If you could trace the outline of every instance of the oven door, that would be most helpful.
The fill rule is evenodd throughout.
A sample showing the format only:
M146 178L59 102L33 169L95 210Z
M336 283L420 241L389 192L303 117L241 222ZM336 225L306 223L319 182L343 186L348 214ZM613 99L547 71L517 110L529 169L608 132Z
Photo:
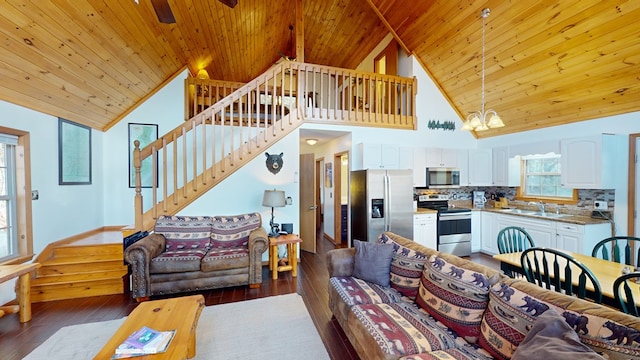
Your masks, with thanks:
M451 213L441 212L439 213L438 230L438 250L442 252L449 253L459 256L469 256L471 253L471 212L465 212Z

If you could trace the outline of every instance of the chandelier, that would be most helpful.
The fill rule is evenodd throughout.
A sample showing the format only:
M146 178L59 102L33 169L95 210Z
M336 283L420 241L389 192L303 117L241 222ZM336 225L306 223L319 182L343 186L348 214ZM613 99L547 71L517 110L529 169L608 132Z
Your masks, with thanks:
M482 86L481 95L481 110L473 112L468 115L462 126L462 130L466 130L483 131L492 128L496 128L505 126L502 120L495 110L491 109L485 110L485 29L485 20L490 14L490 8L486 8L481 12L482 22L482 65L481 82Z

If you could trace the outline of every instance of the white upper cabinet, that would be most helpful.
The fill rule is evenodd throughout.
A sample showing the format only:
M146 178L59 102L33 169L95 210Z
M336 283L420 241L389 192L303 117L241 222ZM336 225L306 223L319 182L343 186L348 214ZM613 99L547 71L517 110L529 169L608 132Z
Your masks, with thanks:
M508 186L509 174L509 166L508 162L509 158L509 151L508 147L497 147L492 149L492 182L494 186Z
M357 162L354 164L357 168L354 169L399 169L399 162L400 150L399 146L390 144L380 144L360 143L357 148L358 150L361 162Z
M621 178L626 178L626 176L620 176L620 164L627 164L627 155L624 135L602 134L600 135L561 140L561 185L564 187L582 189L612 189L616 188Z
M413 169L414 187L426 187L426 149L423 147L414 147L413 150Z
M435 148L426 148L426 167L458 167L458 153L457 149Z
M492 163L493 155L491 149L475 149L471 150L468 150L468 186L492 186Z

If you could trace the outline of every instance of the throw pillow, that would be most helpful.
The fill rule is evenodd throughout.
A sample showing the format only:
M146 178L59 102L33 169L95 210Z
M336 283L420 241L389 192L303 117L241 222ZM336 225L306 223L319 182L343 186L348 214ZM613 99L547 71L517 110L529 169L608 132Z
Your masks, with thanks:
M532 359L536 358L541 359L568 359L574 356L578 357L582 360L601 360L605 359L590 348L581 342L575 330L567 324L565 318L551 308L540 315L535 322L532 328L517 348L511 359L516 360Z
M390 270L390 286L395 289L403 295L413 300L415 299L417 294L420 283L420 278L426 261L428 256L423 253L402 245L395 241L384 233L378 239L379 244L389 244L393 245L394 249Z
M438 255L432 255L425 265L420 282L419 292L416 300L417 304L435 318L451 329L470 343L476 343L481 332L481 320L489 301L489 294L490 283L484 274L466 268L461 264L457 266L447 261Z
M393 245L389 244L379 244L364 242L365 241L354 240L355 252L353 276L363 280L377 284L384 287L389 287L390 281L390 269L393 252Z
M499 282L492 287L489 293L489 304L482 317L481 332L478 344L490 353L494 358L504 360L510 359L515 351L532 327L538 317L554 306L530 294L515 288L503 282Z

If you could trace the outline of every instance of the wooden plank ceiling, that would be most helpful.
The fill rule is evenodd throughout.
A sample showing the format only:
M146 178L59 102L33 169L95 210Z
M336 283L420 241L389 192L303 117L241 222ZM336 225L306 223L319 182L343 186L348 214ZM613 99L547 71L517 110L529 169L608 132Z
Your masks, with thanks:
M88 125L99 130L107 130L186 67L194 74L201 68L206 68L211 78L246 82L265 70L280 58L280 54L293 55L297 28L290 32L289 25L295 25L295 2L302 1L304 11L304 62L354 69L390 31L408 52L414 54L436 82L461 117L480 108L481 30L481 9L491 7L491 15L486 21L486 105L498 111L507 126L503 128L476 133L481 138L640 110L640 24L640 0L565 0L527 1L471 0L460 1L426 0L408 3L403 0L239 0L233 9L215 0L168 0L176 20L175 24L160 24L149 0L59 0L3 0L0 5L0 99Z

